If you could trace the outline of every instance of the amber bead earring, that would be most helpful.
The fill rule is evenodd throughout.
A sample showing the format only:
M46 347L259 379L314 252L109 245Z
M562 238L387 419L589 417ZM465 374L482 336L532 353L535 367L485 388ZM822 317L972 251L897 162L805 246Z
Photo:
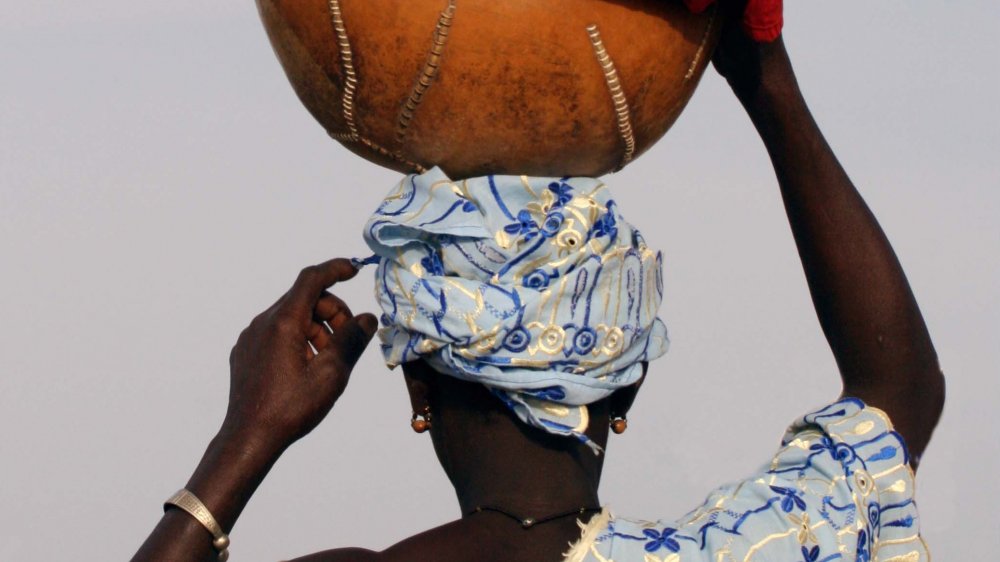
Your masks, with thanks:
M612 431L616 434L621 434L625 432L628 426L627 419L625 416L612 416L609 425Z
M411 419L411 427L415 433L423 433L429 430L432 425L432 420L431 411L429 406L425 406L421 413L414 412Z

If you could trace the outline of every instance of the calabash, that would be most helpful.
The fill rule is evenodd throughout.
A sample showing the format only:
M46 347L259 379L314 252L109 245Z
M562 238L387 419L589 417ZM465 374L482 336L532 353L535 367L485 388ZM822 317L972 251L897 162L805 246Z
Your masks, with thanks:
M538 176L599 176L627 165L657 141L676 120L697 86L717 41L719 22L712 10L695 16L678 0L256 0L272 46L299 99L331 136L365 159L402 172L417 172L439 165L452 179L501 173Z

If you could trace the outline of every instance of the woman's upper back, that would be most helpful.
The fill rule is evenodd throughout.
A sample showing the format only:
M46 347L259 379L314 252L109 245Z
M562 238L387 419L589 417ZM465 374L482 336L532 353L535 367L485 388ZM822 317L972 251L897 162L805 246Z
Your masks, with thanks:
M920 533L914 493L914 475L906 446L884 412L848 397L800 418L789 428L776 455L752 477L714 490L702 505L679 519L646 521L615 517L606 509L581 526L582 534L573 530L571 519L524 531L504 516L462 519L410 538L381 553L351 549L331 551L302 559L327 562L466 561L543 562L547 560L571 562L928 562L930 558ZM580 539L566 549L569 537Z

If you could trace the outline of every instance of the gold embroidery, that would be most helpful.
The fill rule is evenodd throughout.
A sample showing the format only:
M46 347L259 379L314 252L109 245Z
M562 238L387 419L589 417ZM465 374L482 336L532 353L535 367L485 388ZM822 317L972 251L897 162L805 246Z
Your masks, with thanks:
M426 200L417 210L408 212L403 216L410 217L420 216L434 201L434 192L443 187L449 187L455 194L460 194L461 190L456 185L450 181L445 180L441 180L433 183L429 188L429 195Z
M751 560L756 552L774 540L784 538L796 533L797 533L797 529L793 528L781 533L775 533L766 537L749 548L743 562L747 562Z
M547 401L545 401L538 404L541 408L541 409L554 416L559 417L564 417L568 416L571 408Z
M800 438L796 438L787 445L787 447L793 448L798 448L804 450L809 450L810 442L806 440Z
M624 333L618 326L614 326L607 333L602 349L603 353L608 356L616 356L620 354L624 347Z
M867 420L859 423L849 432L856 436L864 435L871 431L875 427L875 423L871 420Z
M872 476L877 480L878 480L886 476L902 469L907 465L900 464L881 472Z
M893 545L904 544L915 541L923 541L919 534L916 535L912 535L908 537L899 539L891 539L885 540L880 542L879 546L882 547Z
M601 555L598 551L595 544L591 544L590 549L592 555L596 558L598 562L614 562L613 559L606 558Z
M562 327L553 325L544 329L539 338L539 346L543 352L550 354L554 354L561 351L563 348L565 337L565 332Z
M904 493L907 488L907 483L903 480L898 480L890 486L885 489L888 491L899 493Z
M522 186L533 199L537 199L538 196L531 185L528 176L520 175L520 181Z
M861 415L863 411L859 410L834 422L827 424L828 430L833 428L850 422ZM841 434L834 434L831 432L832 436L839 438Z
M808 512L803 512L801 517L791 514L787 515L788 519L798 528L797 533L797 538L800 544L804 545L808 543L817 543L818 541L814 533L810 523L810 518Z
M862 495L866 497L870 494L874 487L874 480L863 470L857 470L854 475L854 479L858 489L862 492Z
M556 241L559 247L564 251L569 251L577 248L582 241L583 236L578 231L567 229L559 233L556 237ZM573 219L566 219L569 223Z
M920 552L916 551L912 551L906 554L897 556L896 555L881 562L918 562L921 557Z

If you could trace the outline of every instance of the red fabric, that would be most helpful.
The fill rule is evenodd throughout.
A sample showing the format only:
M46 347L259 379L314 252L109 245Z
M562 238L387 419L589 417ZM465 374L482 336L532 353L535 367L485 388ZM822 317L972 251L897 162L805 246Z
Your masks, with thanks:
M743 21L743 26L748 35L758 42L769 42L774 40L780 35L783 25L783 0L748 0L745 10ZM709 7L716 0L683 0L689 9L696 13L700 13Z

